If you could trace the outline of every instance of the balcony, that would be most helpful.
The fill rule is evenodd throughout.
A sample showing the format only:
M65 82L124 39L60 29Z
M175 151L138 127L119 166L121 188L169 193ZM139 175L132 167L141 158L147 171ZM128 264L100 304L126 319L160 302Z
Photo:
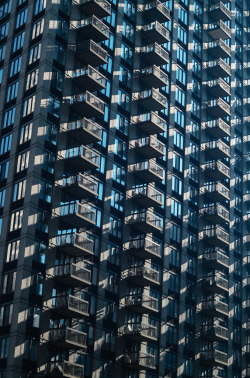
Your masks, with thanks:
M158 67L154 64L153 66L136 70L134 72L134 76L139 78L146 86L153 88L157 88L168 85L168 75Z
M215 141L210 141L203 144L202 145L202 149L209 154L212 158L217 159L227 158L231 156L230 149L230 147L225 143L221 141L223 140L213 140Z
M216 181L223 180L230 178L230 168L229 168L224 164L220 161L213 161L204 164L203 169L206 175L211 178L211 179Z
M207 110L213 117L214 118L221 118L226 117L231 115L231 110L230 105L221 98L219 98L217 99L211 100L206 103L207 109Z
M213 228L207 229L203 231L202 236L203 241L213 246L218 247L225 247L229 245L229 234L220 227L216 227L218 228Z
M71 109L82 116L91 117L99 116L104 114L104 102L102 101L91 93L87 91L83 93L71 96L69 100L67 102L70 106Z
M161 245L153 241L148 237L146 237L142 239L136 239L129 241L128 248L129 252L137 258L143 260L148 259L161 258Z
M60 347L64 349L73 349L86 348L87 346L87 334L72 328L67 327L66 329L50 329L49 338L50 342L57 347Z
M204 44L204 49L208 49L207 50L209 54L210 55L217 59L220 58L224 59L225 58L230 58L231 56L231 48L221 39L218 40L209 42L205 45Z
M85 366L74 363L72 363L68 361L64 361L63 366L63 377L72 378L80 378L84 377L84 367Z
M129 368L131 369L140 370L151 369L155 369L155 356L147 353L139 352L131 352L124 355L124 365Z
M94 15L99 18L103 18L108 16L111 15L111 5L108 1L104 0L79 0L78 4L82 12L87 15Z
M163 194L154 187L151 185L142 185L144 186L139 186L132 189L132 198L135 202L144 207L148 207L161 206L163 202Z
M151 135L154 134L163 133L166 131L167 125L166 127L166 122L163 118L159 117L157 113L151 111L151 112L135 116L131 118L131 126L135 125L147 134Z
M243 348L243 351L249 358L250 354L250 344L246 344Z
M217 79L219 78L223 78L227 76L231 76L231 70L230 66L221 58L216 60L210 61L208 61L203 64L203 68L207 70L208 73L212 76Z
M98 192L98 182L91 178L90 176L86 175L78 174L80 175L65 177L67 178L63 178L62 183L62 188L63 192L80 200L97 196Z
M151 64L155 64L156 66L160 66L168 63L169 59L169 55L167 51L161 46L157 43L153 43L153 44L146 46L137 48L137 50L136 51L140 53L142 59L144 59L147 63Z
M107 78L103 75L97 70L89 65L88 66L84 68L80 68L75 70L71 72L71 77L74 83L75 84L85 90L87 89L92 92L93 92L104 89L106 88Z
M65 229L65 223L71 226L70 228L75 228L94 227L96 224L96 211L90 208L88 204L72 203L68 204L60 205L59 210L59 229Z
M146 323L140 322L138 323L129 323L124 326L123 331L124 335L128 338L139 342L146 341L150 342L153 341L157 341L157 327L152 326Z
M226 353L216 350L212 351L202 351L200 357L201 355L201 359L202 363L206 364L210 366L214 366L221 365L228 366L228 357Z
M137 152L149 159L159 157L163 157L165 154L165 145L156 138L156 137L152 135L150 136L138 139L135 142L135 148Z
M217 21L221 20L225 22L226 21L231 20L231 12L221 1L216 4L210 6L209 11L209 16L216 21Z
M246 98L244 98L243 101L243 106L248 110L246 111L250 111L250 97Z
M211 223L216 224L226 223L229 222L230 218L230 214L229 211L220 205L218 204L213 204L206 207L201 210L202 215L205 217L205 220Z
M205 252L199 257L201 258L203 263L210 267L210 268L215 269L221 270L222 269L229 268L229 258L225 253L224 251L219 249L220 248L215 248L210 251L206 249L205 248Z
M109 27L107 26L100 20L95 16L91 16L93 17L83 19L77 22L76 27L78 33L80 38L80 40L89 40L90 38L94 40L94 41L98 43L106 40L110 38L110 34Z
M129 224L135 229L143 233L149 233L158 232L162 231L162 219L154 214L152 211L148 210L142 210L144 211L140 211L133 214L128 221L128 225Z
M220 79L211 80L207 82L207 89L210 94L214 97L216 98L230 96L231 94L231 90L230 85L227 84L223 79L219 78Z
M152 88L152 89L147 90L140 92L134 93L134 100L136 100L140 106L144 107L145 108L149 111L158 111L166 108L167 106L167 101L166 97L161 94L157 89Z
M168 21L171 19L170 14L170 10L163 4L158 0L154 1L144 5L143 8L143 14L148 20L152 21L152 22L157 20L158 21L161 23L163 23Z
M250 332L250 321L248 320L245 324L245 328L247 332Z
M166 43L170 41L170 34L169 30L160 23L156 21L142 27L142 37L150 43L155 43L162 44Z
M128 271L128 277L130 281L137 285L144 286L158 285L160 284L160 280L159 273L158 271L149 267L141 266L137 266L139 267L131 267Z
M93 240L90 239L86 237L84 233L80 234L76 233L70 233L68 234L58 235L57 238L57 249L67 254L68 255L75 257L84 257L93 256L94 252L94 245Z
M134 173L138 178L147 183L159 181L163 180L164 175L164 171L162 167L157 164L156 164L155 160L152 159L147 161L137 163L130 166L130 171Z
M67 124L67 134L71 137L78 141L80 143L84 144L88 144L100 141L102 140L102 127L98 124L86 118L83 118L83 119L71 122Z
M159 312L158 307L158 299L144 294L130 294L132 295L127 295L125 298L125 306L131 311L142 314L158 313Z
M250 254L247 254L247 255L243 257L243 262L244 264L249 266L250 264Z
M100 65L107 64L108 62L108 54L106 50L105 50L92 40L88 40L90 41L83 42L79 44L78 44L74 47L74 51L76 56L82 63L86 65L89 64L95 67Z
M229 27L221 20L220 21L204 25L204 28L213 39L217 40L219 39L226 40L231 38L231 31Z
M228 293L229 288L229 284L228 280L218 275L214 275L216 276L208 276L203 278L203 288L208 291L214 293Z
M82 299L76 297L72 295L67 295L69 296L59 296L52 298L53 302L53 310L55 313L63 318L78 318L84 316L88 316L89 314L89 302L86 301Z
M228 316L228 306L227 304L217 300L212 300L210 301L206 301L202 302L200 308L203 312L209 316L215 317Z
M71 263L70 265L68 264L58 265L54 267L54 279L59 282L63 284L71 287L74 286L82 286L91 285L91 270L87 269L83 267L78 263Z
M65 164L69 166L70 170L76 172L82 172L90 170L99 168L100 166L100 155L97 153L93 151L94 150L85 146L81 145L81 146L73 148L71 148L65 151Z
M220 183L211 183L213 184L208 183L210 184L205 184L201 189L201 193L208 199L213 202L222 202L230 200L230 190L226 187Z
M226 137L231 135L231 131L230 127L226 122L219 118L220 119L215 119L211 121L204 122L202 125L202 129L209 133L212 136L217 139L217 138Z
M204 325L202 328L201 335L207 339L211 341L217 341L224 340L228 340L228 329L219 325Z

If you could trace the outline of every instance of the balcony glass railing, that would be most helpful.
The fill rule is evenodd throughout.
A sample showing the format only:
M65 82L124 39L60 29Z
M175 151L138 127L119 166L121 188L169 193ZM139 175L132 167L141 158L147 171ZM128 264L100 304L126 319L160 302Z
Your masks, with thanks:
M135 145L137 147L151 147L157 150L163 154L164 154L165 149L165 145L161 142L155 137L151 135L151 136L146 137L142 138L136 140Z
M83 93L71 96L69 100L69 104L72 105L82 103L86 103L96 108L101 112L103 113L104 111L104 102L99 99L99 98L95 96L91 93L87 91L84 93Z
M219 58L220 59L205 62L203 65L205 69L210 69L216 67L221 67L229 76L231 72L231 68L230 67L223 59Z
M62 183L62 187L68 187L78 185L76 186L81 186L88 190L92 192L96 195L98 194L98 183L93 179L90 176L79 174L75 176L71 176L63 178Z
M213 88L218 86L224 90L229 94L230 94L230 85L226 83L223 79L219 78L220 79L211 80L207 82L207 84L209 88Z
M220 10L224 12L222 13L225 13L228 18L231 19L231 12L221 1L217 3L210 6L210 12L217 11L215 10Z
M158 0L151 2L147 4L145 4L143 10L146 11L152 9L157 9L161 11L166 17L170 19L170 10L163 4Z
M227 197L230 198L230 190L226 187L220 183L207 183L209 184L205 184L203 188L204 188L204 192L213 193L217 193L222 194Z
M227 54L230 55L231 55L231 50L229 46L221 39L213 41L211 41L207 43L207 48L210 49L216 48L219 47L226 51Z
M106 77L99 72L99 71L94 68L90 66L87 66L87 67L74 70L71 75L72 79L76 79L80 77L87 76L91 78L93 80L97 81L101 86L106 87L106 83L107 81Z
M164 72L158 67L154 65L152 67L142 68L144 69L135 70L134 73L136 77L142 77L146 76L153 75L162 80L165 84L166 86L168 83L168 75ZM163 83L162 85L164 85Z
M215 141L210 141L203 144L203 146L205 150L218 149L220 150L229 156L230 156L230 147L225 143L220 140L213 140Z
M58 265L54 267L54 276L61 277L68 275L73 277L81 281L85 281L90 283L88 284L91 284L91 270L87 269L83 267L78 263L77 264L73 263L69 264L66 264Z
M220 29L229 36L227 37L230 38L231 38L231 31L229 27L221 20L220 21L212 23L210 23L206 25L204 25L204 28L209 31L216 30L216 29Z
M83 119L71 122L67 124L67 131L71 132L71 131L83 129L96 136L100 139L102 138L102 127L98 124L86 118L83 118Z
M142 27L142 31L145 32L152 30L155 30L168 40L170 39L170 33L168 29L163 26L160 22L156 21L146 25L145 25Z
M213 361L225 364L229 363L228 362L228 356L226 353L219 351L215 350L213 351L201 351L201 357L208 361Z
M168 61L169 57L169 55L167 51L159 44L155 42L156 43L145 46L141 47L140 47L136 50L139 51L141 53L151 53L153 52L162 57L164 60Z
M203 125L202 125L204 129L212 129L218 127L225 131L228 134L230 134L230 127L226 122L219 118L219 119L212 120L207 122L203 123Z
M228 221L229 221L230 215L229 211L220 205L218 204L214 204L207 206L202 209L202 213L206 216L220 215L220 216L224 218Z
M212 261L213 262L215 261L224 265L228 267L229 267L229 257L222 251L218 249L212 250L211 252L206 250L205 248L205 252L206 253L202 254L202 258L208 262Z
M107 37L105 38L109 38L110 31L109 33L109 27L107 26L100 20L95 16L93 15L92 17L86 18L79 21L78 21L76 25L77 29L82 28L86 26L91 25L98 29L101 32Z
M67 308L70 310L78 312L84 314L88 314L89 304L89 302L82 299L76 297L72 295L67 295L69 296L59 296L52 298L53 304L53 308L56 309L60 309Z
M228 329L219 325L206 325L202 327L202 332L204 335L213 336L217 336L225 338L228 338Z
M162 203L163 199L163 194L151 185L146 185L142 186L136 187L132 189L132 197L148 197L153 200L158 201L156 202Z
M93 209L88 206L90 205L85 204L81 204L77 202L76 203L64 204L60 206L60 216L77 215L78 215L88 220L93 223L95 223L96 215L96 210Z
M166 127L166 122L163 118L159 117L157 113L153 112L148 112L150 113L146 113L132 117L131 119L131 123L136 124L138 123L151 122L157 125L164 131L166 130L167 126Z
M129 249L139 249L144 248L145 250L152 251L152 252L160 257L161 255L161 248L160 244L157 243L146 237L145 239L135 239L129 242Z
M138 172L147 171L147 170L154 173L159 176L163 179L164 172L163 168L156 163L155 162L154 160L149 160L147 161L141 162L134 164L131 166L131 170L134 172Z
M131 267L128 272L129 272L129 277L137 277L137 276L154 281L157 283L160 283L160 276L158 271L149 267L141 266L137 267Z
M206 301L202 302L202 310L207 311L215 310L220 312L227 313L228 313L228 304L225 303L218 300L212 300L210 301Z
M130 219L132 219L134 223L142 223L146 222L155 227L162 229L162 222L161 218L156 215L151 211L149 210L145 210L147 211L141 211L133 213L132 218Z
M144 307L157 311L158 309L158 299L144 294L130 294L125 297L125 305L127 306Z
M166 107L167 103L167 101L166 97L162 95L159 91L153 88L151 89L139 92L135 94L135 98L139 100L143 100L151 98L154 99L159 102L163 104L162 105Z
M87 339L87 334L80 331L79 330L67 327L68 328L62 329L50 329L49 337L51 341L55 341L56 342L65 340L66 342L78 345L82 347L86 347Z
M138 323L129 323L125 325L124 330L124 334L130 335L130 334L134 335L138 334L143 336L153 338L157 338L157 327L148 324L146 323L140 322Z
M94 252L94 244L93 240L90 239L85 236L85 234L71 233L67 233L69 234L65 234L59 235L57 237L57 245L58 247L62 246L63 247L68 246L75 245L79 247L92 253Z
M204 277L203 281L206 286L217 286L221 287L226 290L228 290L229 286L229 283L227 279L218 275L214 276L208 277Z
M89 148L85 146L82 145L80 146L68 149L65 152L65 159L68 159L77 157L86 159L98 166L100 166L100 155Z
M127 354L124 356L125 360L126 363L135 364L139 366L143 366L146 368L154 368L155 366L155 356L147 353L140 352L136 352L132 353Z
M218 228L209 228L204 230L204 236L211 238L215 237L220 239L226 242L227 243L229 243L229 234L220 227L216 227Z
M216 170L220 171L225 174L225 175L230 176L230 168L226 166L226 165L219 161L218 162L214 161L210 162L206 162L204 166L205 170Z
M90 41L85 41L73 46L72 45L67 48L70 50L72 50L77 53L84 52L88 52L88 51L92 52L102 59L102 60L107 61L108 57L108 54L106 50L105 50L101 47L95 42L92 40L88 40Z

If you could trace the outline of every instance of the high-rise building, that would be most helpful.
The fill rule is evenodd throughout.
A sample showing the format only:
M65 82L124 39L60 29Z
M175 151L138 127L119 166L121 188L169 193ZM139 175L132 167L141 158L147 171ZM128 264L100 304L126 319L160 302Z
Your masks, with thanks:
M233 378L250 377L250 224L248 219L250 212L250 96L250 0L173 0L162 2L158 0L0 0L0 313L0 378L54 377L85 378L189 378Z

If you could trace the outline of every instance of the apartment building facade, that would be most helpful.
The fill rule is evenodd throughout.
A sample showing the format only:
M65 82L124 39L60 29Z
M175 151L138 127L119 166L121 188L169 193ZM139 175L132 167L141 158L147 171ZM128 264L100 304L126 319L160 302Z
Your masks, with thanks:
M168 1L102 0L0 0L0 251L0 378L38 377L124 377L129 378L220 377L231 378L250 377L250 240L248 214L250 210L249 119L249 59L250 7L247 0L172 0Z

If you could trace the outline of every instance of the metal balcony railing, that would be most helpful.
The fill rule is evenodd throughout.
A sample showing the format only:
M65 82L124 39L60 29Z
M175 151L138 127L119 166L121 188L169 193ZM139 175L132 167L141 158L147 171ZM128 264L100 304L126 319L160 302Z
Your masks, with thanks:
M130 294L125 297L125 306L136 308L140 307L145 309L145 311L147 310L158 311L158 299L144 294Z
M203 129L209 132L216 137L217 135L220 136L230 136L231 133L230 128L230 127L226 122L219 118L220 119L217 119L205 122L202 125L202 129Z
M205 229L203 232L203 238L217 238L222 240L226 243L229 243L229 234L220 227L216 227L218 228L213 228Z
M91 135L97 139L97 140L101 140L102 138L102 127L98 124L86 118L83 118L83 119L71 122L67 124L67 131L73 135L75 134L78 135L82 131Z
M104 102L97 97L95 96L91 93L87 91L84 93L74 95L69 98L69 102L68 102L70 106L76 106L80 104L81 105L85 103L94 109L95 109L99 112L97 114L93 112L93 116L97 115L102 114L104 114Z
M144 266L140 266L138 267L131 267L128 272L128 276L131 278L142 278L142 282L144 278L144 280L150 282L151 280L153 284L160 284L160 276L158 271L149 267Z
M211 336L220 337L226 339L228 338L228 329L219 325L204 325L202 328L202 335L207 336Z
M76 45L70 46L67 48L77 54L78 58L85 64L89 64L97 66L101 64L104 64L108 62L108 54L106 50L105 50L101 47L94 41L90 39L90 40L79 43Z
M89 65L86 67L77 69L72 71L71 74L71 78L76 80L76 83L79 83L82 78L87 77L98 84L99 86L96 87L95 90L99 89L106 88L106 85L107 81L106 77L97 70ZM86 83L89 84L89 83L90 82Z
M144 367L145 368L149 368L154 369L155 367L155 356L147 353L139 352L131 352L129 353L124 355L124 363L130 365L136 365L139 369Z
M74 317L79 316L87 316L89 313L89 302L82 299L76 297L72 295L67 295L69 296L59 296L52 298L53 300L53 308L56 310L64 311L65 313L65 317L67 317L69 312L70 313L72 314L70 315Z
M201 309L206 312L216 312L221 313L227 315L228 315L228 304L225 303L217 300L213 300L209 301L203 301L201 304Z
M133 198L137 198L139 199L143 197L147 197L153 201L154 202L160 204L162 204L163 200L163 194L154 187L151 185L142 185L144 186L139 186L132 189L132 196Z
M123 330L124 334L130 336L134 336L138 335L144 337L142 338L157 339L157 327L147 324L149 323L140 322L138 323L129 323L124 326Z
M201 191L205 194L206 194L210 195L212 199L216 197L217 198L219 198L218 195L221 195L225 198L223 199L230 199L230 190L222 184L220 183L207 183L209 184L205 184ZM214 197L213 195L214 193Z
M146 59L150 59L150 61L154 64L163 64L168 62L169 58L169 53L159 44L155 42L155 43L145 46L137 48L136 51L142 54L145 58ZM157 62L154 62L155 59L158 59Z
M89 284L90 286L91 282L91 270L88 269L83 267L78 263L70 263L72 264L68 264L56 265L54 268L54 277L62 280L65 278L66 280L68 276L75 280L75 281L79 281L79 283L83 282L83 281Z
M63 366L63 377L74 378L83 378L84 376L84 367L85 366L74 363L68 362L70 361L64 361Z
M216 350L212 350L214 351L202 351L201 354L201 358L205 360L205 361L217 363L225 365L228 365L228 356L226 353Z
M146 161L137 163L130 166L130 170L138 175L143 174L143 176L146 182L148 182L149 177L148 175L150 172L151 174L156 177L154 178L153 179L154 182L157 178L161 180L163 179L164 172L163 168L156 163L153 159L151 159Z
M87 334L76 329L75 329L68 327L67 328L61 329L50 329L49 336L50 341L57 343L63 342L67 343L72 344L78 347L83 348L87 347Z
M94 252L94 241L86 237L84 233L83 234L73 233L68 233L66 234L58 235L57 238L57 247L59 247L66 250L70 249L71 250L75 248L75 249L79 249L78 254L80 253L80 255L85 253L83 252L85 251L92 255ZM70 254L70 252L67 253ZM82 249L82 253L81 252Z
M78 174L79 175L65 177L62 181L62 188L69 188L69 192L72 191L72 187L77 186L84 188L87 191L93 194L93 195L97 195L98 193L98 182L96 181L88 175Z
M96 210L93 209L88 206L90 205L85 204L81 204L77 202L76 203L64 204L60 206L60 217L65 217L73 215L79 216L85 219L94 225L95 224L96 216Z
M225 219L225 221L229 221L230 219L230 215L229 211L220 205L218 204L212 204L208 206L207 206L202 209L202 214L209 217L218 215L220 217Z
M210 265L210 264L214 265L215 264L221 264L226 267L229 267L229 258L224 252L220 250L215 248L215 251L213 252L206 252L202 254L202 258L206 263Z
M156 31L158 33L162 36L162 43L166 42L170 40L170 34L169 30L160 23L157 21L156 21L142 27L142 32L145 33L152 31Z
M95 27L97 29L103 34L105 35L106 39L108 39L110 38L110 34L109 27L106 25L100 20L95 16L93 15L92 17L86 18L78 21L76 25L77 30L78 29L83 28L89 25L91 25Z
M167 127L166 125L166 121L162 118L156 113L152 111L150 112L138 115L131 117L131 124L137 124L138 127L148 134L153 134L158 133L165 132Z
M214 275L216 276L208 276L203 278L203 284L204 286L209 288L210 287L217 287L218 289L222 288L224 290L228 291L229 287L229 283L228 279L225 279L225 278L218 275Z
M102 18L111 14L111 4L106 0L78 0L78 3L82 10L88 13L96 14L97 16ZM97 14L95 13L97 10Z
M163 14L166 19L163 19L162 22L169 20L170 20L170 11L165 5L160 2L162 1L157 0L152 2L151 2L144 5L143 7L143 11L146 12L152 10L158 10Z
M69 160L70 163L70 159L79 158L82 160L87 160L90 164L90 169L95 167L98 168L100 167L100 155L96 152L95 152L91 149L85 146L81 145L81 146L71 148L66 150L65 153L65 159Z
M134 239L130 241L129 242L128 248L132 254L133 251L136 256L137 252L139 255L143 255L145 250L145 252L146 256L151 256L151 254L155 257L161 257L161 245L155 242L151 239L147 237L146 237L142 239Z

